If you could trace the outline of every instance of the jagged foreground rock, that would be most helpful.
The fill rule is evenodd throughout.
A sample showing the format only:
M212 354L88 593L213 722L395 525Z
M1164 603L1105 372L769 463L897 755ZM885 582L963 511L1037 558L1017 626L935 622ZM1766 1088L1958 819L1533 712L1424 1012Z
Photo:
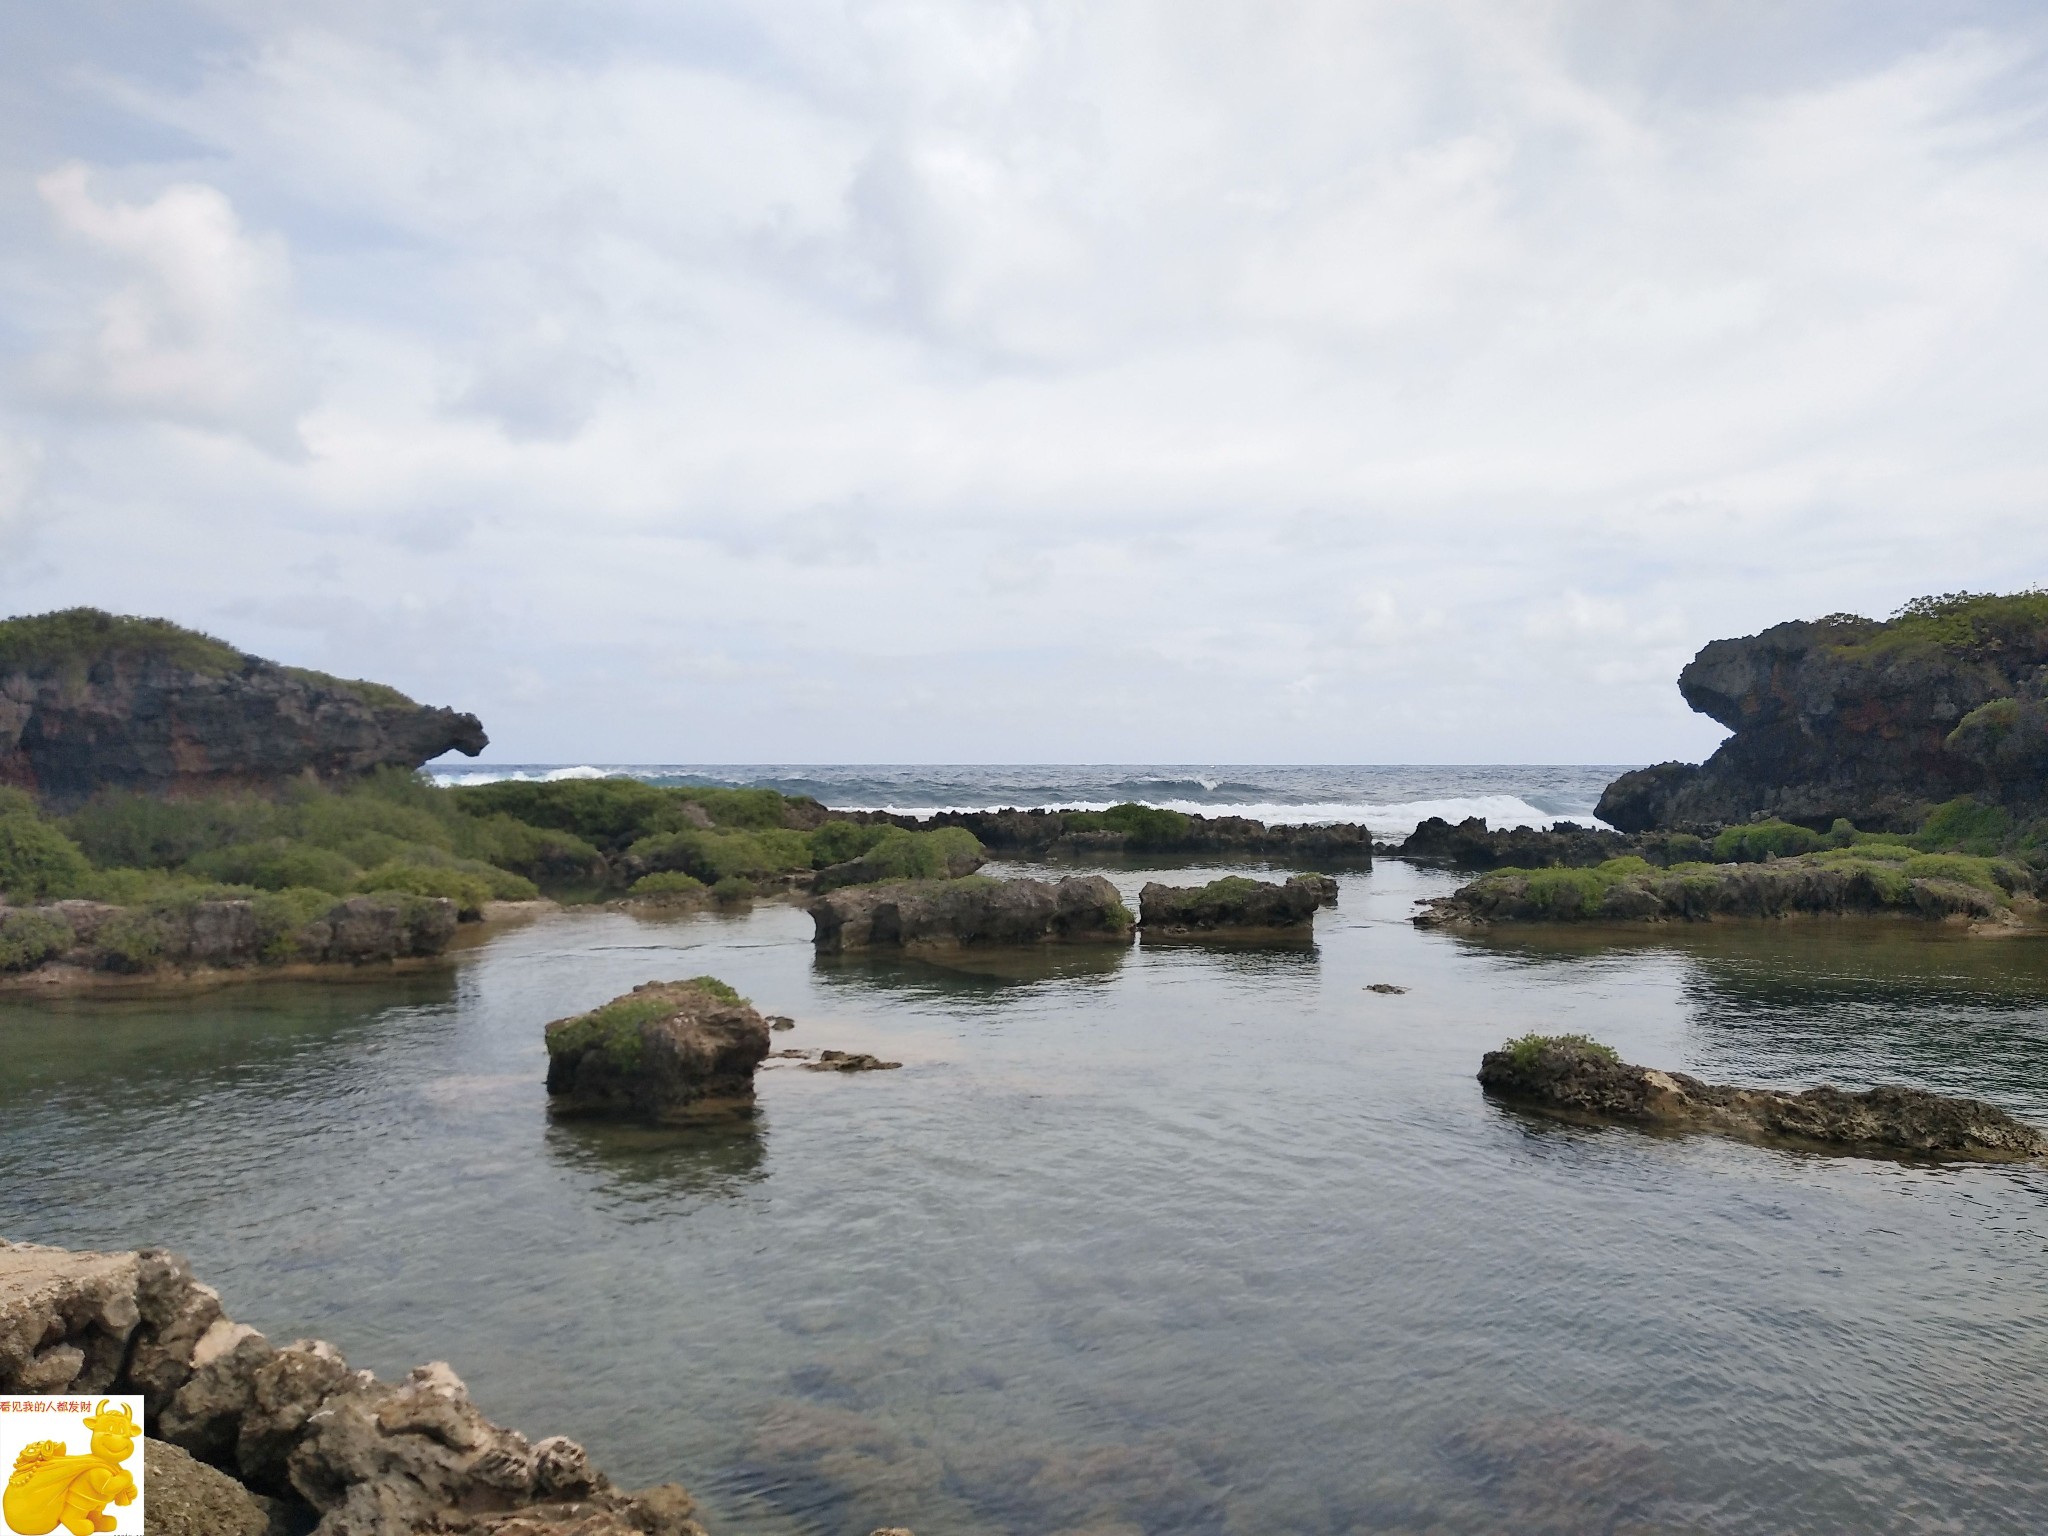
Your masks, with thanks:
M770 1049L770 1024L746 1001L713 977L676 982L648 982L594 1010L547 1025L549 1106L556 1114L596 1116L660 1123L750 1111L754 1103L753 1074Z
M578 1444L558 1435L535 1443L486 1419L446 1363L425 1364L394 1385L350 1368L333 1345L305 1339L280 1347L225 1316L217 1292L196 1281L184 1262L158 1249L106 1255L0 1242L0 1393L140 1393L150 1434L231 1476L253 1498L246 1504L204 1475L177 1475L161 1487L165 1514L185 1518L185 1529L235 1536L236 1524L192 1524L207 1515L247 1525L246 1510L268 1497L308 1506L318 1517L315 1536L416 1536L417 1532L472 1536L703 1536L687 1493L673 1484L631 1494L613 1488ZM158 1529L158 1466L175 1465L154 1452L148 1464L151 1529Z
M1885 624L1849 615L1782 624L1750 637L1712 641L1680 672L1679 689L1688 704L1735 733L1702 765L1665 763L1624 775L1608 787L1595 814L1622 832L1735 823L1762 812L1821 828L1841 817L1866 830L1911 830L1930 806L1966 794L2002 804L2023 817L2048 812L2048 595L2037 593L2004 598L1958 596L1915 603Z
M1242 877L1225 877L1200 887L1179 887L1156 882L1145 884L1140 895L1140 924L1147 939L1261 937L1299 938L1312 933L1314 915L1319 906L1336 901L1336 882L1326 876L1296 876L1283 883L1264 882Z
M104 788L183 793L267 786L307 774L326 780L348 778L386 765L412 769L452 749L475 757L489 742L476 716L418 705L392 689L277 665L176 625L78 609L0 622L0 783L32 791L54 806L77 804Z
M984 878L903 882L838 890L813 901L808 909L815 923L814 941L820 952L837 953L876 949L929 950L1067 943L1129 943L1134 922L1113 884L1101 876L1066 878L1056 883L1025 879L999 880Z
M1990 1103L1902 1087L1882 1087L1858 1093L1826 1086L1795 1093L1708 1084L1681 1072L1667 1072L1620 1062L1610 1050L1583 1039L1521 1041L1484 1055L1478 1078L1486 1091L1510 1101L1567 1114L1652 1126L1820 1144L1846 1151L2003 1161L2035 1159L2048 1155L2048 1136Z

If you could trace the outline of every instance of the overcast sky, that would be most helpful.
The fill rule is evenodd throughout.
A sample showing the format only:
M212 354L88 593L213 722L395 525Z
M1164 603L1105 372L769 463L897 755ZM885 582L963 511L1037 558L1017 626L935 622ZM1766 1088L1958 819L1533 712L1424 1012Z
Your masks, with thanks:
M382 680L484 717L496 761L1639 761L1704 754L1721 734L1677 699L1675 671L1705 640L1839 609L1881 614L1922 591L2030 587L2048 575L2048 19L2038 4L1276 0L448 0L0 0L0 612L84 604L174 617L281 660Z

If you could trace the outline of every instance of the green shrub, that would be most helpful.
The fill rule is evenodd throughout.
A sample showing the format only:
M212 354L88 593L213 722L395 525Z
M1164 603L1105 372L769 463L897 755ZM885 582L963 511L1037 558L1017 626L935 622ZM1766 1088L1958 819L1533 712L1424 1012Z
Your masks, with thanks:
M189 873L205 879L275 892L290 888L314 888L337 894L348 892L361 870L354 861L332 850L279 838L260 843L239 844L202 854L185 866Z
M750 900L755 893L752 883L739 875L728 875L715 883L711 888L712 898L716 901L729 904Z
M1885 624L1852 639L1840 648L1845 654L1877 656L1892 650L1929 646L1963 655L1991 654L2033 647L2048 627L2048 592L2038 589L2007 595L1958 592L1915 599L1902 606Z
M135 908L116 913L102 923L94 939L94 947L100 952L105 968L132 973L150 969L162 955L163 935L156 908Z
M1847 848L1856 842L1858 833L1852 822L1845 818L1837 818L1832 821L1826 840L1832 848Z
M1768 820L1727 828L1716 837L1713 847L1714 860L1724 863L1757 863L1772 857L1792 857L1816 851L1826 846L1826 840L1812 829L1778 820Z
M361 874L355 883L357 891L369 893L388 891L422 897L442 897L454 901L460 918L473 919L481 917L485 904L493 898L489 884L477 876L459 870L406 862L392 862Z
M1516 1067L1525 1070L1534 1066L1546 1049L1554 1047L1565 1048L1592 1055L1606 1062L1620 1063L1619 1052L1583 1034L1569 1034L1546 1036L1533 1032L1508 1041L1503 1047Z
M0 891L18 901L37 901L72 895L90 872L87 860L76 844L54 825L43 819L26 797L14 792L6 803L0 805Z
M571 833L602 849L618 849L649 834L652 821L675 797L656 786L628 778L536 782L507 780L483 785L459 787L451 791L457 805L475 817L504 813L532 826Z
M1188 837L1192 824L1191 817L1181 812L1128 802L1112 806L1099 814L1101 826L1122 833L1130 846L1136 849L1161 849L1176 846Z
M687 874L677 871L662 871L643 876L636 880L630 888L631 895L643 897L672 897L689 896L703 892L706 888L703 882Z
M259 893L251 899L261 955L266 961L279 962L290 959L296 951L297 936L307 925L333 908L336 899L333 893L315 888L292 888Z
M654 871L677 870L713 882L729 877L773 875L812 867L812 848L807 834L777 829L757 832L685 830L661 834L633 843L628 855Z
M1951 880L1990 892L2004 892L2007 888L1999 883L1995 861L1984 857L1958 853L1932 853L1910 858L1904 865L1904 874L1909 879L1936 879Z
M968 863L979 859L983 851L977 839L963 828L948 827L926 832L893 831L861 856L861 865L870 882L890 880L949 878L955 863Z
M1946 802L1931 813L1913 839L1914 845L1931 852L1950 851L1987 856L1998 851L2012 831L2011 818L2003 809L1966 796Z
M666 791L677 801L694 803L701 807L717 826L759 831L785 829L789 799L773 789L682 786Z
M816 867L822 868L857 858L899 829L888 823L863 823L833 819L823 824L810 834L813 862Z
M239 671L247 658L227 643L162 619L115 616L94 608L79 607L0 621L0 670L70 665L82 668L106 657L119 654L158 656L186 669L216 676Z
M56 917L33 911L15 910L0 910L0 972L18 972L31 970L71 946L75 936L68 924Z
M200 800L168 801L124 791L107 791L67 818L64 827L94 865L103 868L175 868L210 850L282 834L280 809L273 803L247 795L218 796Z

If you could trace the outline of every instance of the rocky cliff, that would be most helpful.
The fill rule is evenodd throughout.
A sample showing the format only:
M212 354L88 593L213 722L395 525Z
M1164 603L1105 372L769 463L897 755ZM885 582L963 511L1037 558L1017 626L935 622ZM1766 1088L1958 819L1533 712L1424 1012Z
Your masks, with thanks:
M1822 829L1841 816L1866 829L1912 829L1932 806L1967 793L2002 805L2022 817L2048 813L2048 592L2005 597L1964 594L1918 600L1884 623L1847 615L1781 624L1754 636L1711 642L1680 672L1679 687L1688 704L1734 732L1702 766L1668 762L1625 775L1607 787L1596 814L1624 832L1732 823L1764 813Z
M85 608L0 622L0 783L30 790L54 805L77 804L104 787L177 794L258 786L310 774L326 781L351 777L386 765L411 769L452 749L475 757L488 742L475 716L421 706L387 687L274 664L165 621L118 617Z

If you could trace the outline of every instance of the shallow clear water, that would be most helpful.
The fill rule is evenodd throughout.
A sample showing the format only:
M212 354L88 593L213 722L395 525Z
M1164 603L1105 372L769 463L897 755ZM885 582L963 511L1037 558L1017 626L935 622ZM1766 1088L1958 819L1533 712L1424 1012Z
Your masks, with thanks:
M446 1357L490 1413L533 1434L576 1434L621 1481L684 1480L719 1534L864 1533L884 1523L950 1533L2036 1532L2048 1496L2048 1175L2038 1168L1922 1167L1540 1122L1486 1102L1472 1078L1481 1051L1529 1028L1589 1031L1637 1060L1742 1082L1903 1081L1975 1091L2048 1123L2048 945L1947 940L1898 925L1715 929L1672 942L1485 945L1411 929L1409 904L1447 879L1392 863L1349 877L1309 951L1144 948L968 970L812 959L808 918L790 906L662 922L593 912L497 934L444 975L325 988L263 984L170 1001L0 1003L0 1234L83 1247L162 1243L186 1252L239 1316L278 1336L319 1335L383 1373ZM751 1128L658 1134L548 1124L540 1026L651 977L720 974L800 1026L777 1043L877 1049L907 1066L866 1077L767 1071Z

